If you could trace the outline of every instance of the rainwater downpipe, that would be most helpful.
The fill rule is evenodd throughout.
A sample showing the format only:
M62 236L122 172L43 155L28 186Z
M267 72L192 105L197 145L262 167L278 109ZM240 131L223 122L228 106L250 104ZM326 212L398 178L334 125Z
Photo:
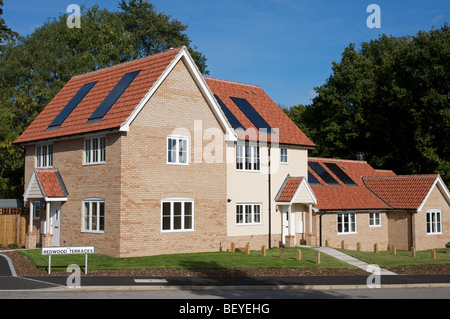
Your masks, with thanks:
M268 245L269 249L273 248L271 246L271 147L269 144L268 149L268 214L269 212L268 221L269 226L268 233Z

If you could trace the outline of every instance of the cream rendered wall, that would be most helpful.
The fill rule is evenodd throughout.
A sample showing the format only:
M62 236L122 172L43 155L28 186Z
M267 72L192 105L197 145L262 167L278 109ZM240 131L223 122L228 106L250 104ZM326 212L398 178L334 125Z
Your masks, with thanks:
M269 217L268 164L268 146L260 146L261 172L247 171L240 171L236 169L235 158L235 142L227 142L227 197L230 201L227 205L227 236L239 236L268 235ZM277 193L284 181L287 175L294 176L307 176L307 159L308 153L307 149L288 147L288 164L280 163L280 145L271 146L271 203L271 226L272 240L276 239L277 244L281 237L281 209L276 212L276 204L274 200ZM261 223L253 225L240 225L236 224L236 203L259 203L262 205L261 210ZM299 213L298 218L302 217Z

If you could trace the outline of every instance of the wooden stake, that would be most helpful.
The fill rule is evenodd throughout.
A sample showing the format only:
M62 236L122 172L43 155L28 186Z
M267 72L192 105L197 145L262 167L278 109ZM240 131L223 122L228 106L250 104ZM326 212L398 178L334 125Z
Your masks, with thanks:
M262 256L265 257L266 257L266 247L264 244L262 247Z
M320 264L321 263L320 256L320 251L317 251L316 254L316 264Z
M299 248L297 251L297 261L301 261L302 257L301 251Z
M233 241L231 244L231 253L234 253L235 251L235 244Z

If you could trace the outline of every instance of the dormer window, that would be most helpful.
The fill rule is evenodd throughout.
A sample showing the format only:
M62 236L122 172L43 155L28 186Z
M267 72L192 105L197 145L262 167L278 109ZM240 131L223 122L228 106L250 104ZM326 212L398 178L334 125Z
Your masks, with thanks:
M51 168L53 164L53 145L51 144L45 144L41 145L37 145L36 148L36 168Z

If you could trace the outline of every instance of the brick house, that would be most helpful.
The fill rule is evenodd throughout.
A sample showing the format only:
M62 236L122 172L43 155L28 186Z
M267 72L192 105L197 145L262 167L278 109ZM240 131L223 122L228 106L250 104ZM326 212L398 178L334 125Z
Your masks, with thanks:
M417 209L412 221L417 227L412 231L414 240L421 241L420 227L439 227L441 234L437 234L423 246L438 245L446 238L450 215L448 190L437 175L420 207L399 210L394 216L396 202L382 195L387 186L370 176L396 174L377 171L373 174L351 175L359 186L341 185L340 190L351 196L356 189L368 196L375 206L331 206L342 196L312 171L308 159L308 150L316 147L259 86L203 77L184 46L157 54L73 77L62 89L14 143L25 148L25 185L24 200L32 215L27 241L27 247L34 247L39 241L44 246L94 245L97 252L120 257L140 256L181 252L217 251L228 247L233 241L238 247L249 243L252 247L321 243L324 238L336 244L343 232L336 229L350 226L354 213L358 216L358 240L363 240L366 232L359 221L360 215L369 214L373 220L393 220L389 227L381 227L380 235L387 246L396 233L396 228L407 228L409 211Z
M376 243L381 251L394 247L403 250L410 250L413 246L417 251L433 248L443 248L450 239L450 193L439 175L397 175L391 171L373 169L366 161L347 160L309 157L308 162L308 183L304 177L288 177L274 201L286 211L295 204L303 184L310 186L316 198L316 203L306 217L309 229L301 234L295 234L298 241L314 245L340 247L344 244L345 248L373 251ZM298 213L291 220L299 218ZM297 182L302 178L302 183Z

